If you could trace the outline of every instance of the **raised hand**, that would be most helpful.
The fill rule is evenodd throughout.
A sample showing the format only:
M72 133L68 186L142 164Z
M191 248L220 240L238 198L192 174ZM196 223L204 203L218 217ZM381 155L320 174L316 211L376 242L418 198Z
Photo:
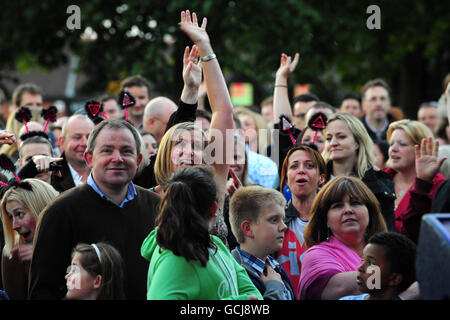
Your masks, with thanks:
M227 186L226 184L227 190L227 194L231 197L237 189L239 189L242 185L242 184L239 178L237 177L232 168L229 168L229 172L232 177L227 181Z
M199 54L198 48L195 44L190 51L188 45L185 49L183 59L183 76L184 84L189 87L198 89L202 81L202 71L200 65L196 63L198 62Z
M282 77L286 79L288 78L291 73L295 70L299 60L299 53L295 53L294 60L292 60L291 56L287 56L286 54L282 53L281 58L280 65L276 73L276 78Z
M438 160L439 142L436 140L433 148L433 144L432 137L429 137L422 139L420 147L417 145L415 145L415 154L416 176L421 179L426 181L431 182L439 171L442 164L446 159L446 156Z
M32 157L32 161L35 163L37 171L40 172L48 172L50 167L50 163L62 161L64 159L62 158L56 158L48 156L40 155L36 155Z
M446 101L447 115L449 118L450 120L450 82L447 86L446 90L445 91Z
M14 133L11 132L6 130L0 130L0 144L9 144L9 145L13 144L16 140Z
M186 33L195 44L204 43L210 43L209 37L206 31L207 17L203 18L201 26L199 28L196 13L192 13L192 18L189 10L181 11L181 16L180 27L182 31Z

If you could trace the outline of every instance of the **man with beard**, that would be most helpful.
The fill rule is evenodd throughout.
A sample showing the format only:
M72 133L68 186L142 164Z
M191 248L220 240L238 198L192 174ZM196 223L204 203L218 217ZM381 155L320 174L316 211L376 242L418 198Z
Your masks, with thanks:
M365 115L362 120L370 136L375 143L381 140L386 140L386 133L390 122L395 121L393 117L389 113L391 108L390 89L386 82L381 79L375 79L367 82L362 89L362 96L363 108Z

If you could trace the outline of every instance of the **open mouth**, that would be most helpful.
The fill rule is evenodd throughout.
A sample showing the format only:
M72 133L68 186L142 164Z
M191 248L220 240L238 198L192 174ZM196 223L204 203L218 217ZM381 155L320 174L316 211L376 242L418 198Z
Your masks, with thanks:
M31 240L28 238L30 238L32 234L31 235L31 231L27 231L29 232L18 233L26 240Z

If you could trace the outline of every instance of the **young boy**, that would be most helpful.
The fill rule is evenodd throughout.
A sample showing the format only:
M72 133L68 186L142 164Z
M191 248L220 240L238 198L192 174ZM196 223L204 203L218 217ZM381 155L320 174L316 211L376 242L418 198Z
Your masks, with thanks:
M285 214L284 209L286 201L283 195L277 191L259 186L250 186L240 188L235 192L230 201L230 223L232 232L241 246L232 250L232 254L239 264L245 268L253 283L261 293L264 299L277 300L295 300L295 294L287 275L281 266L270 254L278 251L282 248L284 236L287 227L284 223Z
M398 294L409 288L416 280L415 268L416 246L413 242L404 235L392 232L382 232L376 234L371 237L363 252L363 260L361 265L358 269L357 280L358 289L365 294L354 296L345 296L339 300L403 300Z

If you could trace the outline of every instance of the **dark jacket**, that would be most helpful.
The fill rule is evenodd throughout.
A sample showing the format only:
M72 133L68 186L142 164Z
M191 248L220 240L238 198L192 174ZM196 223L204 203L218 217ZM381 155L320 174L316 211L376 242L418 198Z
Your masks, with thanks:
M391 123L397 120L389 113L387 115L388 124L389 123L385 130L382 133L380 138L378 138L377 134L368 126L366 120L366 116L363 117L362 120L361 120L365 127L369 135L374 143L376 143L383 140L387 140L387 135L386 137L388 127L390 123Z
M282 166L286 156L290 149L294 147L290 136L289 131L282 131L282 125L281 120L274 124L274 130L278 130L279 137L277 141L278 145L276 146L272 144L268 146L266 152L267 152L267 156L271 158L271 159L275 159L271 152L279 152L278 164L277 162L279 177L281 174ZM302 130L293 126L290 131L296 141L299 136Z
M63 160L57 163L62 167L60 170L52 172L51 179L51 185L59 192L63 192L74 187L75 187L75 182L74 184L73 178L64 153L60 156L64 159Z
M441 183L434 196L432 203L431 213L449 213L450 211L450 179L448 179Z
M296 218L300 218L300 214L297 210L292 203L292 198L287 204L285 208L285 217L284 222L287 226Z
M125 204L122 208L100 196L89 184L85 183L60 195L47 205L41 215L40 226L35 236L35 246L31 263L29 281L29 299L46 300L58 300L64 298L67 292L65 277L67 267L71 262L71 254L74 247L81 242L89 244L104 241L114 246L120 253L125 263L124 270L125 287L124 292L127 299L132 300L144 300L146 296L146 282L149 263L141 256L140 249L143 241L154 228L154 224L160 197L151 191L135 186L137 194L134 198Z
M381 212L385 220L388 231L395 232L395 199L396 199L394 182L386 172L371 168L367 170L363 178L361 179L371 191L372 191L379 202L380 206ZM328 175L326 181L329 181L330 175L332 171L332 161L328 161L327 168ZM353 175L357 176L356 174Z

